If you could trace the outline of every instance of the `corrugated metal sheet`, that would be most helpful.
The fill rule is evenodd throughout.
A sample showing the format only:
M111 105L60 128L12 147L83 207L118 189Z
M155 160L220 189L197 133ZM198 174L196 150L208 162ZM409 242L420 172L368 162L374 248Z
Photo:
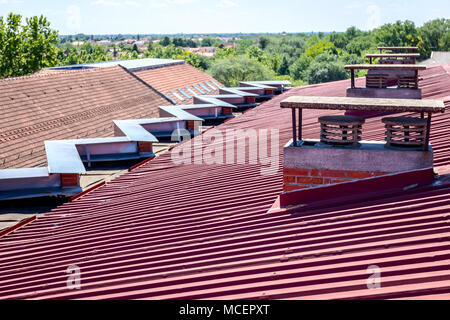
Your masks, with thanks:
M307 216L294 217L283 213L266 214L283 188L281 172L273 176L261 176L260 165L174 165L169 153L125 175L77 201L64 205L31 224L0 240L0 298L77 299L326 299L385 298L395 299L412 298L448 298L450 293L450 211L449 184L444 184L426 192L333 208ZM280 130L280 149L291 138L290 110L279 109L279 102L289 95L312 95L343 96L350 81L332 83L293 89L222 125L218 129L275 128ZM432 140L436 153L436 168L443 174L450 174L448 140L450 115L446 113L434 118ZM421 85L427 98L437 99L450 96L450 77L443 66L424 71ZM328 112L311 110L304 113L305 137L316 138L318 133L317 117ZM81 268L81 290L71 291L66 288L66 268L74 264ZM379 118L368 119L365 128L365 138L381 140L384 130ZM381 289L367 289L367 268L372 265L380 266L382 279Z

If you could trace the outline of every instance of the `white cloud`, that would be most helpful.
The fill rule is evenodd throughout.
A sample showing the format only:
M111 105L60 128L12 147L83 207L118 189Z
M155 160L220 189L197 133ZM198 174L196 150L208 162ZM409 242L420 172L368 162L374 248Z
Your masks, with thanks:
M121 5L121 3L117 1L103 0L97 0L90 3L93 6L99 5L103 6L116 7Z
M349 3L344 7L347 9L358 9L362 7L364 5L360 2L357 1Z
M21 0L0 0L0 4L21 4L24 2Z
M159 0L149 0L149 7L152 8L162 8L167 7L167 3Z
M93 6L102 5L100 6L113 7L119 7L123 6L134 7L139 7L142 5L139 2L131 0L122 1L108 0L96 0L90 3Z
M136 7L140 7L141 5L142 4L136 1L125 1L124 4L125 6Z
M220 0L219 5L218 3L218 7L223 8L238 7L238 5L235 1L229 0Z
M150 8L165 8L174 5L184 5L196 3L200 0L149 0L149 4Z

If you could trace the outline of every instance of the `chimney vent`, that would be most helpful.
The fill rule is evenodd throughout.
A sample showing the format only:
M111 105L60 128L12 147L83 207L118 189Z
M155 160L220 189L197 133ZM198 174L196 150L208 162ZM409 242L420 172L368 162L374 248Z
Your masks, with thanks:
M362 125L365 121L363 118L354 116L325 116L318 119L321 126L321 143L328 145L337 146L344 146L351 145L355 147L359 146L359 141L361 141Z

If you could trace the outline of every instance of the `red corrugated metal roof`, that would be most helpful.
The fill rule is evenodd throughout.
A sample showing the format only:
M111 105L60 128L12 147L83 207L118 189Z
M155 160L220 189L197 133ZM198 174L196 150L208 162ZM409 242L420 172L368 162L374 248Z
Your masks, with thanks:
M0 299L36 298L41 299L268 299L325 299L447 297L450 292L450 228L449 224L450 202L450 184L444 184L428 191L333 208L312 215L295 217L283 213L267 214L282 189L281 170L276 176L261 176L259 165L175 165L168 153L130 173L126 174L79 200L62 206L31 224L0 240ZM349 80L326 84L293 89L222 125L218 129L275 128L280 129L280 149L291 138L290 110L279 109L279 102L289 95L313 95L344 96ZM443 174L450 174L448 138L450 128L447 123L450 116L446 113L435 117L431 139L436 152L436 168ZM422 72L424 79L421 84L426 98L438 99L450 95L450 76L442 66ZM71 291L66 288L66 268L74 264L81 268L81 290ZM304 111L305 136L313 138L318 134L317 116L327 111ZM372 264L381 267L381 289L367 289L367 270ZM381 139L384 131L379 118L368 119L364 132L367 138Z

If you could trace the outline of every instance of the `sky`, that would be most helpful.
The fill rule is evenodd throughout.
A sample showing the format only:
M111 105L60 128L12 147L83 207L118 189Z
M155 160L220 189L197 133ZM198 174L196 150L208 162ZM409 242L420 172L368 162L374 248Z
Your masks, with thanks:
M369 30L385 23L390 23L400 20L412 20L419 26L425 22L437 18L450 18L450 0L381 0L377 1L337 0L182 0L13 0L0 0L0 16L5 16L10 12L18 13L24 16L45 15L50 21L54 29L59 30L60 34L147 34L204 33L238 33L319 32L344 31L352 25L364 30Z

